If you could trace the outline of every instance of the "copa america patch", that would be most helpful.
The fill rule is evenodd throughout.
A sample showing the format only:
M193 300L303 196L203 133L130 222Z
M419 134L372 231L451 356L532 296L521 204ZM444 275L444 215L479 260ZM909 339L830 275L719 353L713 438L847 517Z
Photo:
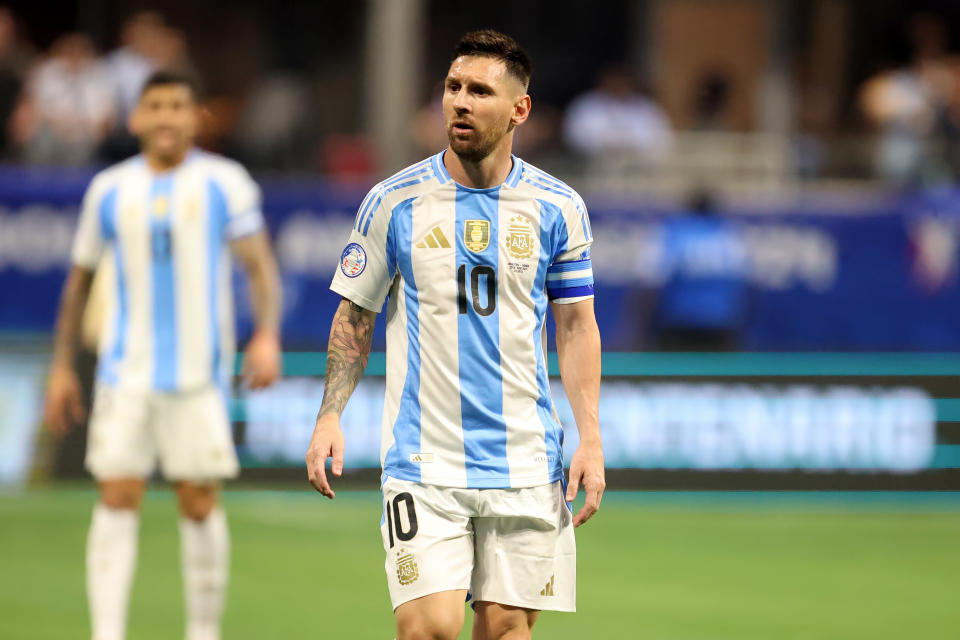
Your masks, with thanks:
M340 268L344 275L351 278L359 276L363 271L365 267L367 259L364 249L358 243L349 243L342 252L340 262Z

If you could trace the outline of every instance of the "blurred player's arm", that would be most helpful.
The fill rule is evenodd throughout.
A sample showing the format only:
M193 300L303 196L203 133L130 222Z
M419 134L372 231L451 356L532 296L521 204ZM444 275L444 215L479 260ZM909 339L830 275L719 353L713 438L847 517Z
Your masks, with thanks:
M601 369L601 343L592 298L566 304L552 303L552 309L556 325L556 341L561 377L565 391L573 411L580 438L580 443L571 461L567 500L573 502L581 483L586 493L586 502L574 519L574 526L582 525L598 510L605 486L604 463L598 417L598 410Z
M344 298L340 303L334 317L330 333L328 346L324 395L306 457L309 481L320 493L332 499L335 495L326 476L325 465L327 458L332 458L331 469L334 475L340 476L343 468L344 438L339 425L340 416L366 368L369 358L376 313Z
M243 376L251 388L259 388L267 386L276 380L280 373L281 351L280 343L281 289L277 265L266 232L262 230L231 241L231 250L243 264L248 277L255 323L255 331L247 347L244 359Z
M83 420L84 414L80 383L74 367L84 311L89 298L95 271L75 264L69 273L62 293L55 330L53 355L44 410L44 421L57 434L65 433L71 426Z

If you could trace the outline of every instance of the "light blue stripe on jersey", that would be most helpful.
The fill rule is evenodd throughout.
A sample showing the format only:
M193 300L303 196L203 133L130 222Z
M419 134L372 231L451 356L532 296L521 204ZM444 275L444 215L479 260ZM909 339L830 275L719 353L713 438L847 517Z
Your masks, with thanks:
M562 214L560 207L540 199L540 256L534 281L534 287L531 293L536 311L536 323L533 338L537 364L537 377L538 391L537 412L544 429L545 448L550 474L549 481L554 482L563 477L562 447L563 439L563 432L553 415L547 368L542 346L541 329L547 306L547 298L545 288L545 277L560 238L554 236L558 227L563 227Z
M228 383L221 375L221 345L219 309L218 303L220 295L220 264L224 233L229 219L225 194L219 184L211 178L208 182L208 278L209 300L208 312L210 325L212 379L220 386L224 386Z
M153 346L154 388L162 390L176 390L178 350L176 326L176 311L175 288L172 254L173 250L171 225L173 213L172 200L172 175L155 176L152 181L147 209L150 218L151 236L151 263L154 342ZM166 198L165 210L160 216L154 208L159 197Z
M384 474L406 480L419 482L421 478L420 465L410 462L410 454L421 451L421 436L420 380L421 358L419 327L419 301L411 259L412 243L412 211L413 199L407 199L393 209L387 236L388 255L391 247L395 248L397 266L402 274L403 289L396 294L405 296L407 339L407 370L402 393L399 412L393 427L394 442L384 457Z
M115 268L115 278L117 286L116 297L116 314L115 331L113 343L109 348L103 361L100 365L100 377L109 384L114 385L118 382L118 367L124 356L128 313L128 302L126 292L126 279L122 253L120 245L117 241L117 224L118 220L117 197L118 190L115 186L103 199L99 208L101 231L104 241L112 243Z
M498 266L498 245L499 189L473 190L458 185L456 197L456 267L465 266L463 283L466 290L466 313L458 314L459 373L462 424L467 488L504 488L510 486L506 447L506 425L503 413L503 387L499 340L499 312L497 308L495 279ZM475 253L466 247L464 239L465 224L469 220L487 221L489 245ZM473 277L474 269L485 266L493 269L493 275L477 271L478 277ZM485 316L477 312L477 307L492 310ZM492 285L494 300L488 297L488 282Z

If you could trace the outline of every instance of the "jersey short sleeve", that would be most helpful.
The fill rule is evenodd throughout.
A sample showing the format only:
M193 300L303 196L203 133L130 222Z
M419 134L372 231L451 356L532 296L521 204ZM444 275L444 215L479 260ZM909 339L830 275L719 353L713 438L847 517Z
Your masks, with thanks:
M340 254L340 260L331 285L333 291L366 309L376 312L380 311L397 271L397 267L389 231L392 212L381 191L374 189L366 197L360 207L350 238Z
M245 169L238 164L230 163L228 170L222 171L218 177L225 201L227 217L225 234L230 241L260 231L264 226L262 210L262 197L260 188Z
M553 302L567 304L594 297L594 286L590 250L593 240L588 214L585 206L578 196L566 203L557 222L561 227L555 237L559 238L554 254L553 260L547 271L546 284L549 299Z
M92 270L96 269L100 261L107 243L106 234L104 227L104 218L110 203L109 198L116 196L107 190L107 185L102 177L97 177L92 181L83 198L71 253L72 262L76 265Z

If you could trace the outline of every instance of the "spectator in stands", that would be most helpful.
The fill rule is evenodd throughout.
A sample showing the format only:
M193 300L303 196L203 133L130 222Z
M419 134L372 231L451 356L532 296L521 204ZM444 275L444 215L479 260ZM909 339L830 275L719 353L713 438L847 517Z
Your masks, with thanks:
M186 38L182 31L168 26L163 16L155 11L140 11L129 17L124 23L121 30L121 46L106 56L105 65L114 88L116 117L113 128L101 151L106 161L118 161L135 154L139 151L139 142L129 133L127 122L131 112L138 102L143 83L152 72L158 69L170 70L196 79L197 74L189 56Z
M880 137L875 162L880 177L904 186L941 181L947 178L948 168L929 143L935 137L948 138L956 133L957 126L950 117L951 102L956 92L957 79L947 52L947 35L943 22L931 14L919 14L910 19L908 32L914 55L909 65L880 72L868 80L860 90L860 104L869 121L879 129Z
M103 141L113 125L115 114L112 83L88 36L78 33L63 35L55 41L46 60L37 65L27 79L25 90L14 118L15 137L22 146L22 158L26 163L57 165L82 165L93 161L98 145Z
M669 119L661 107L647 94L639 90L632 73L623 65L607 67L601 74L597 87L574 99L567 109L564 124L564 137L567 144L574 150L590 158L596 158L606 154L625 155L642 162L657 161L672 148L673 136Z
M713 199L706 193L699 193L693 199L688 212L666 222L663 233L662 274L664 281L657 303L655 314L656 341L659 349L670 351L726 351L738 349L740 330L745 320L748 300L747 274L748 260L745 241L739 228L732 222L719 216Z
M20 97L25 77L33 58L33 49L19 37L16 18L10 10L0 6L0 155L6 155L9 149L8 130L11 119Z

